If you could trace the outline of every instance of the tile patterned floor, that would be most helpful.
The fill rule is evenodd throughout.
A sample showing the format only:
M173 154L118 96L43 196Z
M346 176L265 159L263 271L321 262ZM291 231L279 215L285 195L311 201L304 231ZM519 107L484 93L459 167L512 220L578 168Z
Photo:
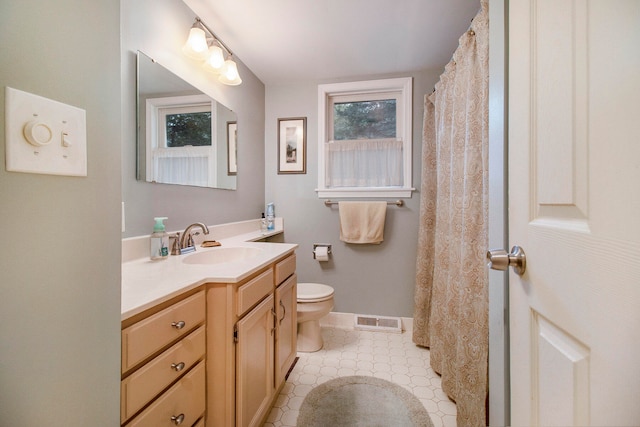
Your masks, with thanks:
M405 332L401 334L385 332L358 331L351 329L323 326L324 347L320 351L312 353L298 353L299 359L284 386L265 424L266 427L295 427L299 409L307 393L317 385L334 378L353 375L365 375L377 377L394 382L404 387L418 397L430 414L434 427L455 427L456 405L442 392L440 377L429 367L429 351L413 344L410 333Z

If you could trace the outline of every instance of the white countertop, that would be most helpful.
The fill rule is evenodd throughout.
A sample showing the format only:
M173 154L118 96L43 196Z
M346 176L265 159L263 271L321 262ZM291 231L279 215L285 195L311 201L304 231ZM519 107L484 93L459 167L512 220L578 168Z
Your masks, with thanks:
M149 308L205 283L236 283L241 281L281 257L294 251L299 246L295 244L245 241L262 237L258 232L219 240L222 244L221 248L230 247L244 247L257 248L261 250L259 254L249 259L218 264L189 264L182 262L190 254L171 256L164 260L152 261L148 257L122 262L121 320L124 320ZM214 251L218 248L202 248L198 246L195 253Z

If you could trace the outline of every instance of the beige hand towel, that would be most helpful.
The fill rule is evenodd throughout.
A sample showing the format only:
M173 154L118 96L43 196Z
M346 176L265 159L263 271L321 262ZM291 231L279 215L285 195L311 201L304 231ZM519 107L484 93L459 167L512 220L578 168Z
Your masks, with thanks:
M380 244L383 240L385 219L387 206L387 202L339 202L340 228L340 240L347 243L368 244Z

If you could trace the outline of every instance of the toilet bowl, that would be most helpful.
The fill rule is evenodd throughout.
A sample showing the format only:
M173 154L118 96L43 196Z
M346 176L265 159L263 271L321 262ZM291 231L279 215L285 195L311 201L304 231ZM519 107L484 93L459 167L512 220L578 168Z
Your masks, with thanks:
M319 320L330 312L334 306L334 289L330 286L317 283L297 283L297 350L301 352L314 352L319 350L323 347L323 342L319 322Z

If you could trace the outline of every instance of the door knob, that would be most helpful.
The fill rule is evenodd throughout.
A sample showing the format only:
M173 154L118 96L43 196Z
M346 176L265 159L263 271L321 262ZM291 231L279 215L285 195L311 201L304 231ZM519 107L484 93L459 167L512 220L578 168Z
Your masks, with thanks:
M510 266L514 267L514 272L519 275L525 274L526 266L526 256L524 250L518 246L513 246L510 253L508 253L504 250L500 249L495 249L487 251L487 257L488 265L491 269L504 271Z

